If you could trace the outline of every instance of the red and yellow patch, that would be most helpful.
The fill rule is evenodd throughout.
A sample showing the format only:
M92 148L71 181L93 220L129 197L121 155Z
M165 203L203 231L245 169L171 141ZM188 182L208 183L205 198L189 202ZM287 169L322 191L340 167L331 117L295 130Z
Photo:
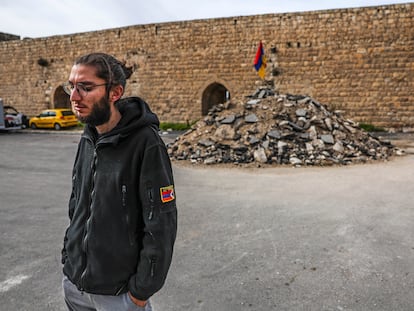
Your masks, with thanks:
M164 203L166 203L174 200L175 199L174 186L172 185L169 186L160 188L161 201Z

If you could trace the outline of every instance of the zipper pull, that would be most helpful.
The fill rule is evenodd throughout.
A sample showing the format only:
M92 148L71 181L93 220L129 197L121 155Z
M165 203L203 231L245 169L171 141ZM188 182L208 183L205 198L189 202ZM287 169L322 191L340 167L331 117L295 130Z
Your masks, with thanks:
M153 193L153 189L151 188L147 188L148 196L150 202L152 203L154 202Z
M122 206L125 207L126 205L126 197L127 189L126 185L122 185Z
M151 259L151 274L150 272L151 277L154 277L155 271L155 267L156 263L155 259Z

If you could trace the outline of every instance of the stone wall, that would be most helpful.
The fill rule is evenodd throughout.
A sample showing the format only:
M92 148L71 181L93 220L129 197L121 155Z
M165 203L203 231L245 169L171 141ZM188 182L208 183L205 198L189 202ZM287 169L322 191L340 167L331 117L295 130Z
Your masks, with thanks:
M341 109L347 117L357 121L399 130L414 127L414 3L397 5L281 14L271 14L141 25L61 36L0 42L0 96L3 100L30 115L34 115L44 108L66 106L70 103L59 85L67 79L74 58L84 53L99 51L110 53L123 60L135 69L126 91L127 95L138 95L147 100L162 121L181 122L200 120L203 111L221 98L230 97L234 99L243 97L254 92L260 83L252 65L259 41L263 42L268 60L267 79L273 79L279 93L306 94L334 109Z

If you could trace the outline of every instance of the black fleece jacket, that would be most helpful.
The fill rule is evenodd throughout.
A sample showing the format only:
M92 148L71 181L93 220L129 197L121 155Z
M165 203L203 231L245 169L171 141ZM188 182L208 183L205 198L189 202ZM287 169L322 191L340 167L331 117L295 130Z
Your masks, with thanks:
M171 262L177 227L177 215L173 176L170 161L164 144L158 134L159 119L140 98L132 97L118 101L117 106L123 117L117 126L108 133L98 136L95 129L87 125L80 140L73 169L72 190L69 202L69 212L70 224L66 231L62 253L63 273L81 290L93 294L116 295L130 291L134 297L145 301L163 286Z

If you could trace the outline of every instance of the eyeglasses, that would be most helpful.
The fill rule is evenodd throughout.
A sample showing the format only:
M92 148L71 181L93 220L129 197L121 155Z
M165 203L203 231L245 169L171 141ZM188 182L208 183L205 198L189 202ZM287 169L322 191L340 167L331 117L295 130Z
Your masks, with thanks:
M63 89L66 94L71 95L75 89L78 92L81 97L86 97L88 93L97 87L101 86L108 85L108 83L100 84L86 84L80 83L74 84L70 82L65 82L67 83L62 84Z

